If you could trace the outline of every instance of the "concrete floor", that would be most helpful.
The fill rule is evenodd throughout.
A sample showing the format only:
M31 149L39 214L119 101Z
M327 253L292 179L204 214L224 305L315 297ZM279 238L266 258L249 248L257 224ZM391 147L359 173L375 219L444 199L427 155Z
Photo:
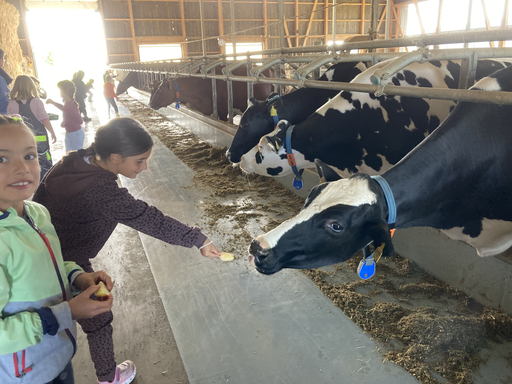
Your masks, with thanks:
M322 294L306 276L297 271L287 271L270 277L261 275L249 268L245 257L229 264L200 257L198 250L171 246L120 225L94 262L95 267L107 270L115 280L114 299L114 339L118 363L129 358L136 363L138 370L135 384L156 383L280 383L418 383L403 369L388 361L384 362L376 344ZM201 212L194 203L201 200L201 192L187 188L193 172L156 139L156 144L149 170L134 180L122 178L121 182L136 196L191 225L200 223ZM78 352L73 359L77 384L95 383L96 379L84 334L80 331ZM95 129L108 120L102 100L97 104L87 104L94 120L85 125L86 147L93 139ZM64 155L60 139L52 148L55 160ZM223 240L209 233L217 244L222 245ZM129 115L128 111L121 107L121 115Z

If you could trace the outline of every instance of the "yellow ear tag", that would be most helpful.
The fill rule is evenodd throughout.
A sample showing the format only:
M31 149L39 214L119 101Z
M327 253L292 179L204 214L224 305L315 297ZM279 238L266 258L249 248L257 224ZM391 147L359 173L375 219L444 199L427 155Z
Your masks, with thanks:
M275 108L274 107L273 105L270 110L270 116L277 116L277 112Z
M278 150L280 148L278 143L276 141L275 143L276 149Z
M377 263L382 255L383 254L384 246L385 248L385 243L383 243L375 250L374 255L374 259L375 263Z

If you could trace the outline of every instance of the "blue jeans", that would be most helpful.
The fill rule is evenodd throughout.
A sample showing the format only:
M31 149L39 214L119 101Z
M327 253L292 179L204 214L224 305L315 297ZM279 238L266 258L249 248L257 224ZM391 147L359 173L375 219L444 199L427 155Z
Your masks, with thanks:
M65 137L65 141L66 153L70 151L82 149L83 148L84 140L85 135L83 129L79 129L79 130L72 132L66 132Z
M72 362L70 361L64 369L55 379L48 383L46 384L73 384L75 383L74 379L74 375L73 371Z

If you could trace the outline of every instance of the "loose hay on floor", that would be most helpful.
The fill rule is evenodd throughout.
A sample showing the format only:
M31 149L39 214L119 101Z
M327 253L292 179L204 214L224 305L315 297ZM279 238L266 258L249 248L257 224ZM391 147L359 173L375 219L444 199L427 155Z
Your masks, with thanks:
M309 270L303 271L334 304L381 345L383 357L401 366L421 382L427 384L438 384L447 381L454 384L470 384L474 381L472 375L486 361L480 356L483 348L492 348L493 343L512 343L512 316L481 306L462 292L432 277L412 261L396 255L379 262L376 276L367 282L357 279L355 272L361 258L359 253L348 261L333 268ZM157 137L179 158L195 172L191 187L207 192L208 196L201 208L204 212L204 223L209 231L220 233L226 238L225 250L243 257L253 236L247 228L255 228L258 233L264 233L299 211L303 204L303 200L272 179L253 175L245 175L237 168L233 168L224 155L226 149L212 146L135 100L125 96L120 98L123 104ZM231 228L228 232L221 229L224 222L229 222ZM512 366L512 353L504 357Z

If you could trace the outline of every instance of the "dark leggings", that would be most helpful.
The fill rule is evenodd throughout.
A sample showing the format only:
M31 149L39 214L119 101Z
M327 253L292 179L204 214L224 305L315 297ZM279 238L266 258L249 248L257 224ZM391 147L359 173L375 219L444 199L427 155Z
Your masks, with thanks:
M55 379L48 383L46 384L73 384L75 383L74 378L74 374L71 360L64 369Z
M79 109L80 113L82 113L84 118L87 118L87 112L85 103L85 99L80 99L75 101L79 104Z
M116 365L113 341L112 336L113 329L111 325L113 318L113 313L109 311L89 319L84 319L78 320L78 322L87 336L91 358L94 364L98 381L112 381L115 376ZM94 272L90 264L81 265L85 272Z
M114 109L115 113L118 113L118 108L115 100L116 99L107 97L104 99L106 99L108 106L109 110L110 110L110 106L111 104Z

